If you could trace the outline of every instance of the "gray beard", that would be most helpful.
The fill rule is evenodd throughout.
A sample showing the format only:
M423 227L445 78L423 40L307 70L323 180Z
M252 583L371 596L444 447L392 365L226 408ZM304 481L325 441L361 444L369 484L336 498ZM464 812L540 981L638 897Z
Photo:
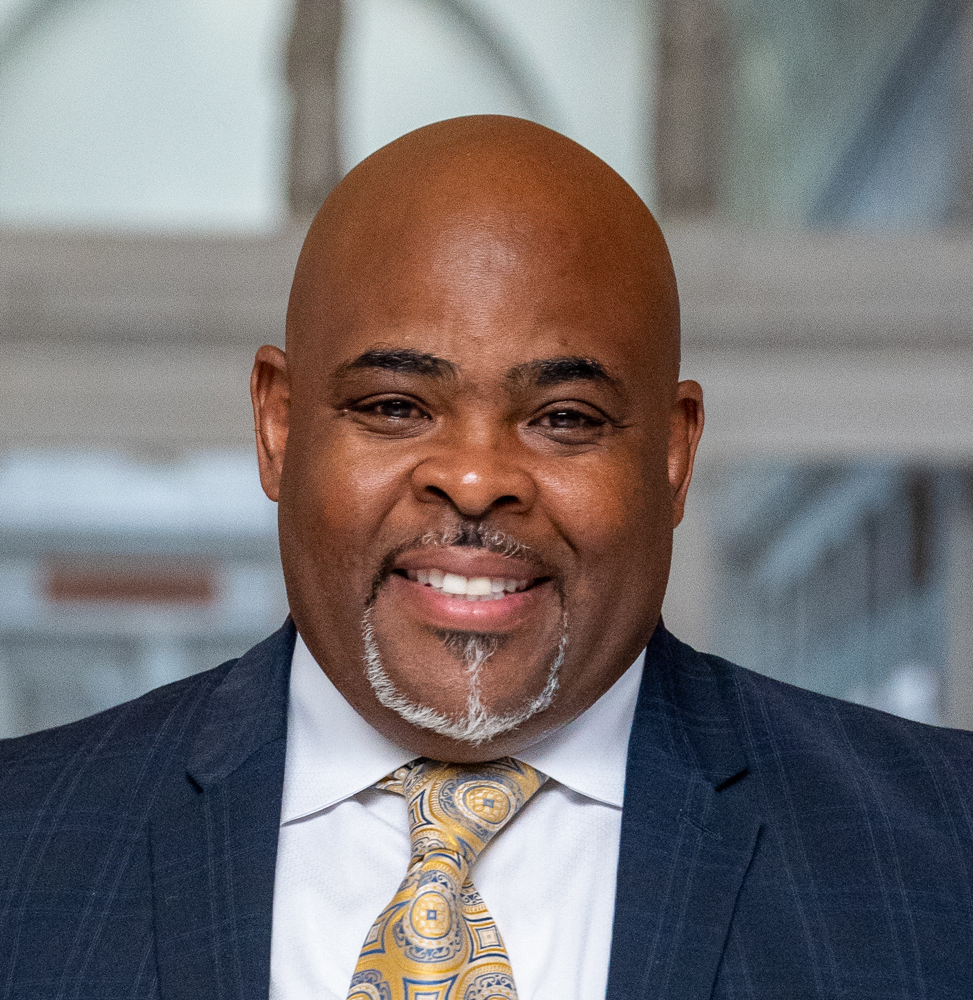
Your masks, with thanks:
M505 714L491 713L483 706L480 695L480 670L500 645L497 638L486 633L444 632L439 635L447 650L463 662L469 681L466 711L459 719L452 719L430 707L411 701L398 690L385 671L374 635L372 608L370 604L363 617L362 626L365 654L366 676L380 704L393 711L410 724L456 741L479 745L514 729L528 719L549 707L558 688L558 674L563 661L568 638L566 615L563 621L561 636L542 692L518 710Z

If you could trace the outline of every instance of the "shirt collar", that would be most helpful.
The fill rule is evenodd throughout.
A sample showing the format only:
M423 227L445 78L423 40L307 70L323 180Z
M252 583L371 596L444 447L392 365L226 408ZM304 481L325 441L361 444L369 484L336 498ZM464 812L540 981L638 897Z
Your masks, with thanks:
M577 718L519 754L519 758L582 796L621 808L623 802L629 738L644 664L644 651L607 692Z
M281 824L308 817L360 792L417 756L387 739L360 716L333 685L298 634L293 654L289 695L287 746ZM580 795L621 808L623 799L628 740L644 661L643 653L599 700L577 718L517 756Z
M383 777L414 758L415 754L390 741L366 722L344 698L320 667L298 633L293 653L289 692L287 741L281 822L289 822L323 810L366 789Z

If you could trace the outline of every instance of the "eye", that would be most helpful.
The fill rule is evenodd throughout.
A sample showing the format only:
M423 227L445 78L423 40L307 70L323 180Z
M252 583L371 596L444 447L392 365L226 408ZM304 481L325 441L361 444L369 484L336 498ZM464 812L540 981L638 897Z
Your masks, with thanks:
M378 416L391 420L423 419L426 415L413 401L405 399L386 399L373 403L366 409Z
M358 421L371 429L385 433L407 431L414 429L430 419L429 414L414 400L402 397L386 397L366 400L348 406L348 410L352 412Z
M599 420L577 410L567 409L560 409L546 414L540 419L541 423L553 429L576 429L581 427L598 426L604 423L604 420Z
M591 409L561 404L547 409L532 420L530 426L536 429L549 438L569 444L585 444L592 443L600 437L609 422L606 417Z

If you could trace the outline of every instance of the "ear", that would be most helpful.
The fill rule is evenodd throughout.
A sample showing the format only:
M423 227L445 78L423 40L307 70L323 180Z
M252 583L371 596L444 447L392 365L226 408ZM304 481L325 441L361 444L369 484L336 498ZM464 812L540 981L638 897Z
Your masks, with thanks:
M265 344L257 351L250 381L250 389L253 408L257 452L262 489L273 502L278 500L280 482L289 427L290 387L285 353L276 347Z
M692 476L696 451L702 434L704 422L703 395L701 386L696 381L686 380L678 383L676 396L671 413L668 452L668 477L672 493L673 527L677 527L683 518L686 496Z

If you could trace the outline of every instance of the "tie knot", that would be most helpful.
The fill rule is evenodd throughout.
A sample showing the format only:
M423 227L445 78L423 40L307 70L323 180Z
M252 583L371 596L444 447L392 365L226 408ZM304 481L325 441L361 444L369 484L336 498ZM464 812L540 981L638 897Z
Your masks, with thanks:
M436 850L445 850L458 854L468 870L486 845L514 816L546 780L546 776L521 761L506 757L498 760L469 765L450 764L422 758L396 771L382 783L383 787L398 791L407 799L413 859L419 859Z

